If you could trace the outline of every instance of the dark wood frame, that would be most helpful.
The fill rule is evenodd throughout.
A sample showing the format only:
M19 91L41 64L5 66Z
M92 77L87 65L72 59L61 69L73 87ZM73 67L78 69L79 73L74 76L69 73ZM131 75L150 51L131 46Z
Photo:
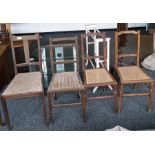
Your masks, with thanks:
M151 78L147 80L135 81L123 81L122 77L121 79L121 74L118 69L119 65L119 58L128 57L136 57L136 65L139 67L139 63L140 47L140 31L135 31L131 30L129 31L125 31L115 32L115 69L118 74L119 78L120 78L119 89L119 97L118 112L121 112L122 110L122 97L125 96L148 96L149 98L148 111L151 112L152 110L152 105L153 89L153 79ZM132 54L119 54L119 50L118 43L119 45L118 37L122 35L128 35L126 34L131 34L136 35L137 39L137 45L136 54L130 53ZM137 83L141 83L148 84L149 86L149 93L125 93L127 94L123 93L123 91L124 85L129 84L139 84ZM145 74L141 68L140 67L139 69Z
M51 65L51 69L54 77L55 74L54 65L59 64L63 64L70 63L68 64L76 63L77 65L76 71L77 70L78 72L79 68L78 51L78 38L76 35L75 37L57 38L49 38L50 52ZM65 89L60 91L56 91L57 90L50 92L52 91L48 91L47 93L49 104L49 122L51 121L53 117L52 114L53 114L52 112L53 108L77 106L82 106L83 115L84 123L86 120L86 107L85 92L84 85L82 89L77 88L69 89L70 90ZM69 60L65 60L60 62L56 62L54 59L53 50L54 47L67 47L71 46L75 46L76 50L76 59L75 61ZM78 92L81 96L81 98L82 102L78 103L61 104L57 105L53 103L54 98L58 92L60 93L73 92ZM71 41L75 43L65 43L61 44L57 42L61 42L64 41ZM82 86L83 85L80 77L78 73L77 77Z
M38 65L40 69L41 74L42 72L41 61L41 57L40 44L39 33L38 33L34 35L20 36L22 38L18 40L19 36L11 35L10 36L12 51L13 58L14 64L15 75L16 73L17 75L17 67L27 66L34 65ZM8 111L7 107L6 100L11 99L30 98L28 97L40 97L42 101L42 105L43 115L45 122L46 125L46 106L45 101L44 90L40 91L42 92L26 93L22 95L21 94L13 95L3 96L2 94L1 99L2 106L4 113L5 118L9 129L11 129L12 128L10 122ZM21 41L23 41L24 53L25 53L26 63L22 64L16 64L15 53L14 41L15 42L20 40ZM38 45L38 51L39 61L35 63L32 63L28 60L30 60L28 46L28 41L31 40L36 40Z
M86 100L89 99L99 99L110 98L114 98L114 112L117 112L117 83L116 81L111 74L107 71L106 58L107 57L106 54L107 54L106 51L106 33L104 32L102 33L93 33L85 34L81 34L81 43L82 59L82 66L84 81L84 85L86 92ZM103 58L104 62L104 66L101 66L105 68L107 72L110 76L112 78L113 82L100 83L94 84L87 84L85 70L87 70L85 65L85 61L87 58L90 62L90 59L94 59L97 58ZM84 39L88 36L93 36L95 35L103 39L103 55L101 56L102 55L96 56L88 56L90 55L85 56L84 51L85 51L84 46ZM114 94L113 95L105 96L89 97L87 97L87 92L88 88L99 86L107 86L110 85L114 88L113 89Z

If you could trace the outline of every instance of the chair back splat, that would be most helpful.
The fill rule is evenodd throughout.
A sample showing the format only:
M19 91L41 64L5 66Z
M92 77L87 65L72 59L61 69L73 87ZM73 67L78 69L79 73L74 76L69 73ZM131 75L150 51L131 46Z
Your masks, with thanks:
M78 40L77 36L73 37L59 38L49 38L50 52L51 65L52 73L54 73L59 72L59 68L63 68L64 70L61 70L61 72L64 72L65 70L64 67L65 69L64 65L67 64L74 64L74 71L78 71L79 69L78 51ZM69 51L73 52L73 57L67 57L66 59L65 55L70 53L69 52ZM69 50L65 50L65 48L72 48L72 50L68 49ZM63 49L58 49L58 48L62 48ZM56 51L57 49L58 53Z
M41 55L40 44L39 33L32 35L20 36L10 35L11 45L13 58L14 64L15 75L16 74L18 73L18 68L23 67L29 66L27 67L29 67L29 71L31 71L31 67L34 66L39 66L40 71L42 70L41 63ZM30 50L30 44L34 41L38 42L37 43L37 48L38 56L37 61L34 61L34 58L31 58L31 54L29 48ZM23 48L25 60L25 62L18 62L18 57L16 55L16 50L20 49L18 48Z
M119 65L119 59L124 58L129 58L136 57L136 65L139 66L139 62L140 48L140 31L134 31L128 30L130 31L125 31L115 32L115 70ZM132 51L121 54L119 44L119 37L123 35L135 35L136 39L136 52L133 53Z

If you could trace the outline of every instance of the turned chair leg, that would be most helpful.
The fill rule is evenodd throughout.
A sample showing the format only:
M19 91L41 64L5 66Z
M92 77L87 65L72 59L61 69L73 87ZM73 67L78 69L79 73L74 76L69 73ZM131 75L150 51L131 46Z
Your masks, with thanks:
M114 85L114 113L117 113L117 85Z
M152 81L149 85L149 98L148 111L151 112L152 110L152 105L153 91L153 83Z
M9 130L13 129L12 128L10 122L8 111L6 101L3 99L1 99L2 108L4 113L5 119Z
M49 93L51 94L48 94L48 101L49 113L48 111L49 115L48 113L49 117L48 124L49 124L51 120L52 122L53 116L53 112L52 114L53 106L52 108L53 102L53 98L54 94L53 93Z
M120 84L120 90L119 99L118 110L119 114L122 110L122 103L123 89L123 84Z
M42 106L43 116L46 126L47 124L47 118L46 107L45 98L44 94L42 95L41 96L42 102Z
M81 93L82 105L83 117L85 123L86 121L86 91L82 91Z

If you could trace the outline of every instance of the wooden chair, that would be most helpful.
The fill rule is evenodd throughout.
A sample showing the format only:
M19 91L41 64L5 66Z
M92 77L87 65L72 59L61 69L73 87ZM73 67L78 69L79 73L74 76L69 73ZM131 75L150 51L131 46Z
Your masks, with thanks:
M44 97L44 93L42 83L41 55L40 46L40 42L39 35L38 33L34 35L20 36L10 35L12 51L13 58L14 64L15 76L13 79L4 91L1 96L1 100L2 106L8 127L10 130L11 128L11 126L7 108L6 100L13 99L25 98L30 97L41 97L42 103L43 115L46 123L46 109ZM16 48L13 46L16 44L13 44L20 41L24 42L23 43L24 54L25 58L25 62L23 63L17 63L16 58L16 52L15 54ZM38 60L35 62L30 62L30 55L29 46L29 42L33 41L37 42L37 51L35 51L35 54L38 54ZM39 71L23 73L18 73L18 69L26 66L28 66L30 70L31 66L39 66Z
M150 113L152 109L152 104L153 86L153 80L147 75L146 75L140 67L139 65L140 39L140 32L133 31L129 30L131 31L125 31L115 32L115 69L117 72L120 79L120 83L119 86L120 90L119 97L119 106L118 111L121 112L122 108L122 97L125 96L148 96L149 98L149 102L148 109ZM133 51L123 54L125 53L122 53L120 54L118 43L120 42L118 40L121 35L132 35L130 34L135 35L136 39L136 53L131 52ZM149 92L147 93L124 93L123 90L124 86L130 84L136 84L140 83L149 84ZM133 58L131 57L136 57L136 65L128 66L119 66L119 59L124 58Z
M82 105L83 114L84 122L86 119L86 104L84 96L85 92L85 90L82 82L78 72L79 65L78 60L78 38L76 37L68 37L64 38L50 38L49 40L50 48L51 66L53 75L47 91L49 103L49 122L52 118L52 112L53 108L61 107L74 106ZM54 104L54 97L56 94L57 93L65 93L67 92L77 92L81 94L81 101L83 103L78 103L58 104ZM58 61L55 59L54 52L57 47L70 47L75 48L76 52L76 55L74 56L74 60L67 58L67 60L60 60ZM63 71L58 73L57 72L55 69L57 64L76 64L76 70L72 72L67 72Z
M114 98L114 112L117 112L117 83L110 73L107 71L106 62L107 64L106 53L106 37L105 33L91 33L87 34L81 34L81 39L82 63L84 79L84 86L86 90L86 98L89 99L99 99L110 98ZM88 36L93 36L95 35L98 39L98 37L102 39L103 40L102 45L102 46L100 49L100 51L99 56L92 56L85 54L86 52L85 48L84 44L85 45L84 41L87 39L84 39ZM105 95L105 94L98 96L94 96L88 97L87 92L88 88L95 87L104 87L106 86L112 93L112 95ZM100 68L96 68L93 64L93 62L96 58L100 58L100 59L104 60L103 63L100 64ZM87 59L90 63L92 67L93 66L94 66L93 68L90 69L86 68L85 61L87 61ZM92 52L94 53L93 50ZM111 88L113 89L110 89Z

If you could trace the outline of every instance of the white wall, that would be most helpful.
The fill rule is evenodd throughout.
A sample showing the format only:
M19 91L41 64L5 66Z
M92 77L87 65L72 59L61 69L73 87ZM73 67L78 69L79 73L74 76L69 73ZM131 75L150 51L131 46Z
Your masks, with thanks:
M13 23L11 24L10 25L11 29L11 33L14 34L23 33L27 33L44 32L51 32L68 31L72 31L85 30L85 25L90 24L92 23L49 23L21 23L15 24L17 23ZM96 24L99 29L113 29L117 27L117 23L98 23ZM144 23L131 23L130 22L129 27L133 27L146 26L146 24Z

